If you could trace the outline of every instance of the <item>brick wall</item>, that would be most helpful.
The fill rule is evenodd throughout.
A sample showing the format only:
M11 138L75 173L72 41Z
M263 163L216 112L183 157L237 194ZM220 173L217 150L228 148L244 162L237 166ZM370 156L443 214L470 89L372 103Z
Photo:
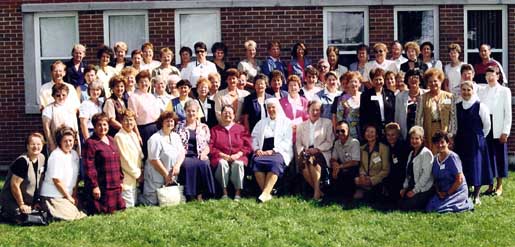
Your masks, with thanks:
M281 43L282 49L281 57L287 61L290 59L290 53L291 49L296 42L300 41L304 42L312 55L307 55L314 60L320 58L323 53L323 19L322 8L287 8L282 7L278 8L221 8L221 22L222 40L228 47L229 53L228 58L230 62L235 65L243 58L245 58L245 49L243 45L246 40L251 39L255 41L258 45L257 50L257 57L264 58L267 54L266 47L268 42L272 40L277 40Z
M513 80L515 80L515 21L515 5L509 5L507 13L508 19L508 70L509 86L511 90L513 96L515 96L515 84ZM515 121L513 121L512 124L511 134L509 140L509 144L510 153L515 154ZM515 108L512 108L512 116L515 116Z
M440 59L444 65L450 62L449 56L447 50L448 45L452 43L458 43L464 50L464 39L463 41L464 34L464 30L463 5L443 5L439 7L439 19L440 23L439 28L440 32L439 34L440 38L439 43L440 41ZM463 61L463 51L459 59Z
M394 40L394 29L393 10L393 6L369 6L369 43L372 47L375 43L382 42L389 46L390 42ZM370 53L373 54L373 52Z

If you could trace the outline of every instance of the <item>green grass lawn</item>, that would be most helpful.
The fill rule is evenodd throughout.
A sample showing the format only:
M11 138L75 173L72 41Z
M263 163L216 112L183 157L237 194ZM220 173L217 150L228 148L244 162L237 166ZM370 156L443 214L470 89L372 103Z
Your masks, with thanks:
M0 246L473 246L515 246L515 203L514 182L515 172L511 172L511 177L505 184L503 197L482 197L483 204L474 211L456 214L438 214L377 211L365 205L351 209L344 209L337 205L322 207L313 202L294 197L276 198L266 204L258 204L252 199L245 199L238 203L230 200L213 200L202 203L195 202L172 207L142 207L130 209L110 216L95 216L74 222L56 222L47 227L22 227L0 224Z

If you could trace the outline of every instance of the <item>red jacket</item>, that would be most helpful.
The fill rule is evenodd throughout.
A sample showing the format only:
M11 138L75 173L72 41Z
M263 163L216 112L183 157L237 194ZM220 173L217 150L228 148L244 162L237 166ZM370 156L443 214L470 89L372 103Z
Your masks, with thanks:
M221 152L230 155L237 153L242 150L243 154L239 159L246 165L248 164L248 155L252 150L252 144L251 140L250 135L243 125L235 123L228 131L223 125L217 125L211 129L211 138L209 143L210 151L210 158L211 166L215 169L218 165L218 163L221 158L220 154Z

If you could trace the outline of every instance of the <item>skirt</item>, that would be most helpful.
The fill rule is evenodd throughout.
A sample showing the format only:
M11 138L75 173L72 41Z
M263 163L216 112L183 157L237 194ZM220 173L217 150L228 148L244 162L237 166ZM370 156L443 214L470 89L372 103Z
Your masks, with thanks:
M101 193L101 197L97 200L93 199L92 194L92 189L87 189L88 193L90 193L89 198L90 199L89 212L91 214L97 214L104 213L109 214L113 213L118 210L124 210L126 207L125 202L122 197L121 192L122 194L122 188L112 189L106 190L100 187Z
M504 178L508 177L508 165L509 167L508 158L508 150L507 143L500 143L499 139L493 139L493 130L491 130L486 138L486 142L488 147L489 153L490 163L493 175L493 177L500 178Z
M283 158L281 154L279 153L275 153L275 154L268 156L254 156L252 161L253 167L253 171L256 172L262 172L266 173L271 172L275 174L279 177L283 175L285 167L285 163Z
M179 180L184 186L184 194L187 196L195 196L201 194L208 194L212 195L215 194L215 185L213 175L210 168L209 161L204 161L199 159L195 157L186 157L181 167L180 176Z
M142 125L138 125L138 130L139 130L143 145L142 144L142 149L144 156L144 161L148 157L147 142L150 137L155 133L158 131L157 127L155 123L150 123L148 124Z
M68 200L64 198L58 198L42 197L42 202L43 200L42 206L44 210L50 213L54 219L69 221L81 219L87 216L84 212L80 211L75 205Z

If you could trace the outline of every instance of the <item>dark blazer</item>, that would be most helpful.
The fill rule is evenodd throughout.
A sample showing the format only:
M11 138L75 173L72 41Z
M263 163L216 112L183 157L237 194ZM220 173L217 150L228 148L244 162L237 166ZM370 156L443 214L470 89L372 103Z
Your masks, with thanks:
M274 97L275 94L273 90L271 90L273 89L269 87L265 90L266 94L268 94L273 97ZM288 96L288 92L282 89L280 91L280 98L278 98L279 99L281 98L286 97Z
M84 80L84 71L88 64L84 61L81 62L78 70L76 70L74 65L73 63L73 59L71 59L65 63L66 67L66 74L64 80L68 83L72 84L75 87L82 85L85 81Z
M371 100L372 96L375 96L375 88L365 90L361 95L360 102L360 125L363 129L367 124L373 124L379 128L378 131L381 134L385 124L394 121L395 105L395 96L393 92L387 89L383 89L383 93L381 95L383 99L384 105L384 112L385 120L383 123L381 120L381 114L379 104L377 100ZM363 131L364 134L364 128Z
M132 62L129 59L125 58L124 59L125 62L124 67L132 66ZM109 63L108 65L114 68L116 67L116 60L114 59L112 59Z
M418 60L414 62L414 68L415 68L419 69L422 73L423 74L428 70L428 66L420 59L418 59ZM414 61L412 61L408 60L408 61L402 64L401 63L400 70L403 71L405 73L407 73L410 69L409 63ZM426 83L423 78L420 78L420 87L424 89L426 88ZM404 78L404 82L407 86L409 78L407 77Z
M202 106L202 104L198 98L197 100L201 106L200 108L204 115L200 120L201 122L206 124L210 128L211 128L217 125L218 123L215 112L215 103L213 100L207 99L207 102L209 106L206 113L206 108L205 110ZM208 121L206 121L205 115L209 116L208 117Z
M254 127L261 118L261 108L257 99L257 95L256 93L252 93L244 98L243 108L242 115L247 114L248 116L249 128L249 132L251 133ZM267 93L265 93L265 100L269 98L273 98L273 96ZM265 110L266 112L266 108L265 106Z

